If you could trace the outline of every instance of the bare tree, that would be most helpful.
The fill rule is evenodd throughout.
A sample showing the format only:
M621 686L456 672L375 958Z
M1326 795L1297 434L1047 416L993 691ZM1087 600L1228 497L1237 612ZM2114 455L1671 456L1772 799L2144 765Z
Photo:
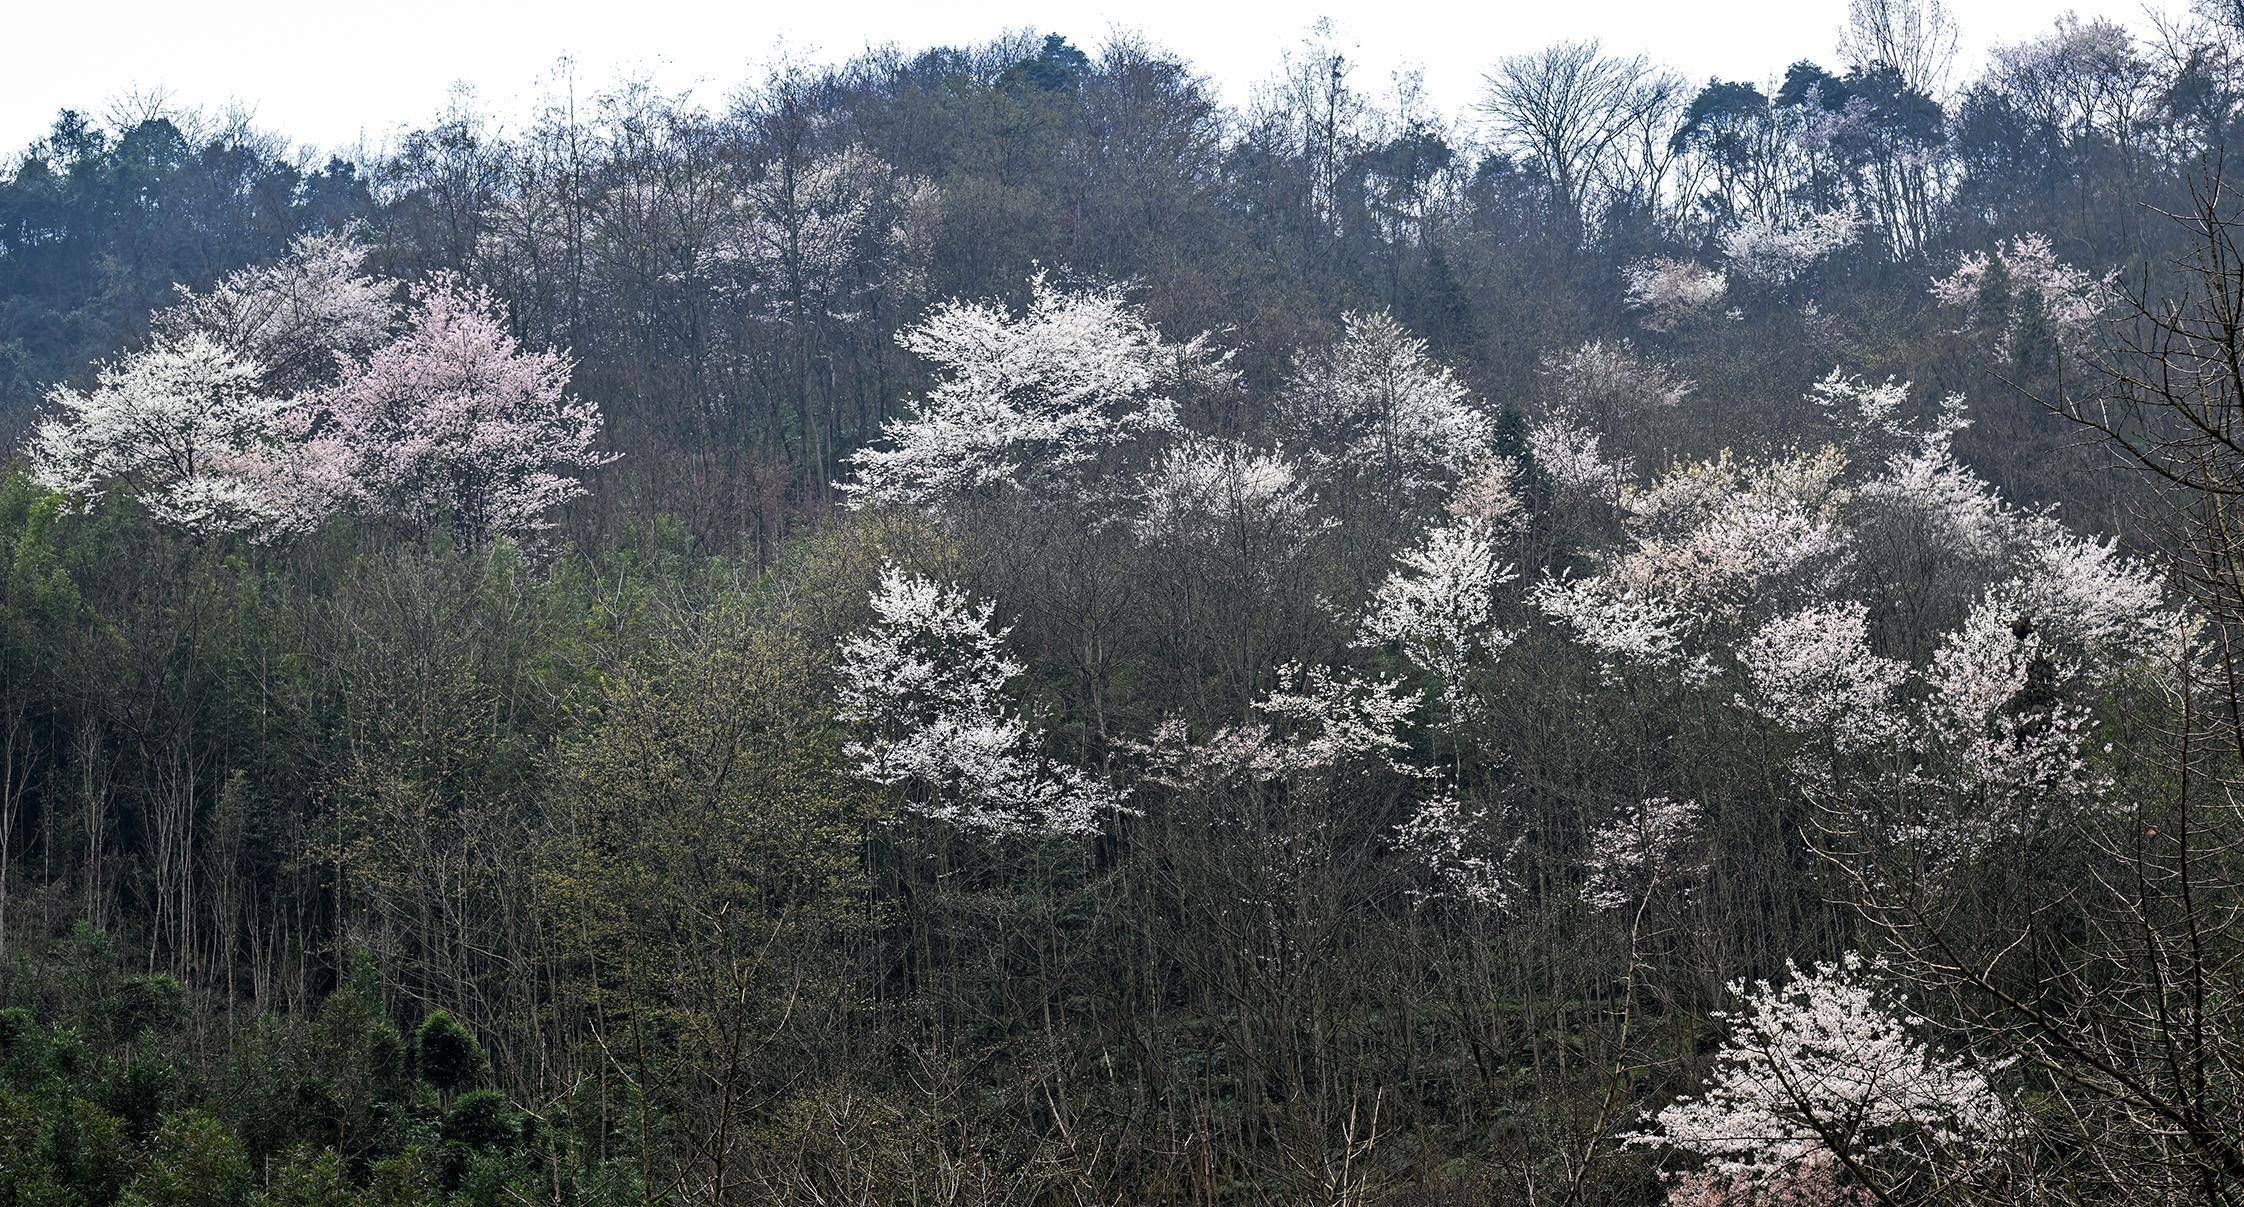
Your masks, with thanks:
M1851 67L1864 68L1882 64L1897 70L1908 88L1933 96L1945 82L1958 50L1958 27L1942 0L1850 0L1847 19L1839 33L1839 54Z
M1533 160L1547 177L1556 214L1578 239L1592 204L1591 189L1610 171L1647 115L1672 106L1677 88L1643 56L1620 58L1606 56L1596 40L1558 43L1534 53L1506 57L1484 76L1486 93L1478 107L1504 143Z

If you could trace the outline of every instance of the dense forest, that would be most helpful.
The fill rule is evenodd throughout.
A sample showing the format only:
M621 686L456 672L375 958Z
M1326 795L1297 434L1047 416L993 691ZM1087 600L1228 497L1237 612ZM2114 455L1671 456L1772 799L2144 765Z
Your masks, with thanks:
M0 1207L394 1204L1669 1204L1690 1207L2244 1202L2244 215L2224 151L2244 130L2244 11L2225 0L2139 30L2081 18L2007 34L1970 79L1936 0L1854 0L1833 44L1758 81L1697 80L1584 41L1495 56L1470 112L1436 112L1410 76L1372 81L1320 25L1240 107L1150 40L1020 31L977 45L776 63L717 102L557 72L534 115L502 124L467 93L381 151L315 155L247 120L144 99L59 117L0 174Z

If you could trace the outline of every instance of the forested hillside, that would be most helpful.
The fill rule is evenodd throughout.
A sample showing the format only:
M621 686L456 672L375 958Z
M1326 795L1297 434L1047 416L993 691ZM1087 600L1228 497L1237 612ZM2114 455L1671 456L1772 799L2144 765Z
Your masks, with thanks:
M534 120L505 126L467 95L384 151L316 156L244 120L151 104L69 113L0 172L0 1205L1190 1203L1756 1206L2244 1202L2244 651L2244 248L2225 150L2244 129L2244 14L2218 4L2143 32L2077 18L2011 38L1965 79L1937 3L1857 0L1837 45L1751 81L1697 80L1581 42L1493 60L1477 107L1445 114L1311 34L1241 109L1153 41L1045 35L770 69L720 102L559 75Z

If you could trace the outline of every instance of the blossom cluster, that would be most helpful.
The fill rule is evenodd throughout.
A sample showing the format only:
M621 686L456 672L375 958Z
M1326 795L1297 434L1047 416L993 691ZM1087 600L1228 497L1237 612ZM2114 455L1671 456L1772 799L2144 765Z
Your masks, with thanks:
M1715 1070L1697 1095L1665 1107L1654 1116L1655 1129L1632 1137L1634 1143L1671 1147L1696 1157L1712 1176L1765 1188L1842 1154L1856 1165L1892 1170L1930 1169L1977 1160L2006 1134L2009 1110L1988 1079L1989 1066L1936 1050L1905 1002L1881 986L1875 966L1852 953L1837 961L1791 969L1786 983L1732 984L1741 1008L1727 1015L1732 1030L1715 1056Z
M114 489L131 494L159 521L201 537L239 533L264 541L307 530L339 510L426 529L446 525L468 542L534 533L554 507L585 492L580 477L609 459L595 449L602 423L596 407L568 396L569 363L557 352L524 350L507 330L490 294L444 277L418 289L399 330L390 283L363 276L364 248L341 237L301 240L288 260L230 275L208 294L190 294L154 319L155 340L100 371L93 391L57 388L30 451L39 481L83 504Z
M890 566L870 599L876 618L869 628L841 641L837 716L866 735L846 746L860 776L877 785L918 787L907 807L938 821L991 835L1093 833L1121 799L1096 777L1042 757L1043 739L1007 703L1008 687L1026 668L1005 651L1006 630L990 628L994 603L972 601L961 591Z

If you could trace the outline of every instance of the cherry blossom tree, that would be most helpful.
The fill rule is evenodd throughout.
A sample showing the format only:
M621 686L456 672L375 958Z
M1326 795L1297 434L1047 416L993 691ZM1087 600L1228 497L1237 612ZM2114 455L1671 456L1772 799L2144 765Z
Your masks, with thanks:
M941 203L932 183L900 173L864 147L853 145L798 165L784 159L771 165L735 198L741 214L721 254L748 272L769 315L791 321L806 321L812 311L840 322L860 320L866 292L884 286L908 293L925 278L926 228Z
M1949 276L1934 280L1931 294L1941 304L1964 312L1972 321L1987 325L1995 332L1997 350L2007 355L2018 350L2018 341L2038 326L2064 352L2084 350L2114 298L2110 277L2097 278L2058 259L2048 237L2034 232L1999 243L1991 252L1968 253Z
M1039 501L1094 498L1111 500L1096 471L1108 454L1150 435L1177 430L1175 392L1226 380L1225 358L1201 338L1179 344L1167 341L1116 288L1064 289L1040 272L1032 281L1029 305L1017 312L998 302L948 302L898 337L903 346L934 365L938 379L910 416L884 428L885 447L860 450L851 457L857 476L845 486L855 504L944 508L973 497L1020 494Z
M1424 341L1413 336L1388 312L1344 315L1341 337L1331 346L1299 356L1280 408L1290 437L1300 445L1305 462L1325 476L1361 481L1376 491L1404 497L1466 479L1487 457L1492 436L1489 420L1459 379L1433 359Z
M1654 796L1614 817L1590 836L1582 893L1583 901L1594 909L1609 911L1631 908L1660 887L1684 881L1703 870L1705 856L1692 854L1702 839L1703 813L1697 802Z
M1779 287L1788 285L1825 257L1856 242L1861 225L1859 216L1845 209L1799 214L1768 215L1749 213L1722 235L1720 245L1730 272L1755 283Z
M1673 367L1638 350L1630 340L1590 340L1564 354L1546 357L1541 368L1547 398L1552 411L1594 417L1603 433L1617 432L1629 420L1647 412L1673 410L1695 389L1694 383L1674 371Z
M1142 510L1134 525L1143 540L1242 546L1282 553L1298 551L1309 537L1326 525L1316 518L1314 497L1291 462L1281 454L1235 441L1204 437L1186 439L1161 454L1144 477Z
M1730 1033L1714 1057L1715 1070L1697 1095L1665 1107L1654 1116L1655 1129L1632 1138L1635 1143L1668 1147L1699 1159L1708 1174L1766 1189L1824 1162L1834 1163L1854 1183L1875 1185L1885 1195L1906 1192L1913 1201L1936 1201L1941 1185L1967 1177L2001 1145L2011 1127L2011 1112L1988 1078L2003 1066L1940 1053L1903 1000L1881 986L1876 967L1853 953L1805 971L1793 966L1785 984L1735 982L1730 991L1741 1000Z
M1500 910L1513 904L1520 889L1511 865L1523 841L1515 834L1507 844L1493 838L1495 827L1486 808L1469 805L1447 791L1429 797L1394 831L1397 849L1431 878L1433 888L1413 890L1419 901L1452 899L1477 908Z
M1664 257L1651 257L1631 265L1624 273L1624 302L1629 308L1642 311L1646 328L1667 332L1686 320L1714 314L1728 293L1728 282L1723 272L1691 261Z
M1438 526L1428 532L1422 544L1399 555L1396 567L1373 595L1357 634L1359 645L1397 645L1406 658L1439 681L1452 724L1472 718L1476 710L1467 685L1467 675L1487 658L1510 644L1516 635L1495 628L1496 590L1517 577L1512 567L1501 562L1494 539L1479 523L1468 521Z
M546 527L551 509L586 492L581 476L611 459L596 448L602 422L596 406L568 396L569 362L559 352L523 350L502 324L495 300L480 290L448 278L416 290L414 310L401 337L363 359L349 361L341 381L316 395L320 427L309 448L312 479L355 508L423 530L445 526L467 543L524 536Z
M50 411L33 436L28 455L37 481L82 505L114 489L131 494L159 521L201 537L240 533L264 540L316 524L323 511L317 496L304 490L295 473L295 455L306 423L300 406L265 392L261 367L198 332L159 342L100 369L92 392L59 387L49 396Z
M351 233L300 236L282 261L237 270L204 294L180 288L180 301L150 319L159 336L174 342L199 334L260 367L262 388L278 396L293 395L333 381L346 359L363 357L387 341L397 320L397 282L368 275L364 269L370 250Z
M990 835L1093 833L1120 804L1120 796L1094 777L1042 757L1043 738L1009 706L1009 685L1026 669L1004 649L1007 630L990 628L994 604L890 566L870 598L876 616L871 628L841 641L837 715L865 735L847 745L858 775L876 785L916 789L905 801L910 811L946 824Z

